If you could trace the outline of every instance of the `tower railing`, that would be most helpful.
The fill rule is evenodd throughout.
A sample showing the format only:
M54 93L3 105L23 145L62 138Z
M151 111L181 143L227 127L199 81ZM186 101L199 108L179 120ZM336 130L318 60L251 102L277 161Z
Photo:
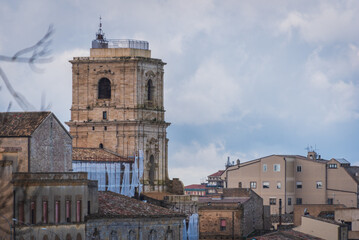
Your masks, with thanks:
M137 40L129 39L107 39L108 43L108 48L129 48L138 49L149 50L149 43L146 41Z

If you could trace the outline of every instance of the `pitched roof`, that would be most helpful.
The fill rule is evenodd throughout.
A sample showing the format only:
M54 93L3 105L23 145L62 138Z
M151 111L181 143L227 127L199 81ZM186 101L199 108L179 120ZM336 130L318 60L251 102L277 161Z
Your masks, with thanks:
M126 218L161 217L185 217L185 215L168 209L140 201L120 194L108 191L99 191L99 213L91 215L90 218L107 217Z
M72 155L72 156L73 161L84 161L105 162L133 162L134 158L127 158L123 157L118 154L107 149L99 148L73 148Z
M193 184L191 185L186 186L184 187L185 191L187 189L206 189L207 188L206 185L198 184Z
M39 126L52 112L2 112L0 115L0 137L24 137L31 136L32 134Z
M225 170L221 170L217 171L217 172L210 175L207 177L214 177L221 176L224 171Z
M281 230L279 231L278 231L259 236L254 237L255 239L260 240L265 240L269 239L274 240L285 240L289 239L300 240L306 239L311 240L320 240L322 239L311 235L306 234L293 230Z

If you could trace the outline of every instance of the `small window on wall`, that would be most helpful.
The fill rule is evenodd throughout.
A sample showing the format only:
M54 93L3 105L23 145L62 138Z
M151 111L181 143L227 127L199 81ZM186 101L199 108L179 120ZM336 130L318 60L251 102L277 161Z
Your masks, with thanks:
M77 200L76 205L76 222L81 222L81 209L82 207L81 200Z
M302 198L296 198L296 203L297 205L301 205L302 203Z
M281 182L277 182L277 189L281 189Z
M263 182L263 188L269 188L269 182Z
M302 189L302 182L298 182L300 181L296 182L296 188L298 189Z
M269 201L270 205L276 205L276 198L269 198Z
M36 222L36 203L35 201L31 201L30 208L30 222L31 224L35 224Z
M48 203L47 201L43 201L42 212L42 222L44 223L48 223Z
M276 172L280 172L280 164L274 164L273 167L273 171Z
M321 181L317 181L316 184L316 188L318 189L322 189L322 182Z
M288 198L288 205L291 206L292 204L292 199L290 198Z
M328 205L333 205L334 201L333 198L328 198L328 202L327 200Z
M107 111L103 111L103 120L107 120Z
M297 168L297 172L301 172L302 170L302 166L299 166L298 164Z
M238 182L238 188L242 188L242 182Z
M71 202L72 201L68 200L66 202L66 222L71 222Z
M220 222L220 229L221 231L225 231L226 229L226 220L225 219L221 219Z
M55 201L55 222L56 224L60 222L60 201Z
M329 168L332 169L337 169L337 164L329 164Z
M263 172L266 172L267 170L267 164L263 164Z
M253 182L250 182L250 188L252 189L256 189L257 183L255 181L251 181Z

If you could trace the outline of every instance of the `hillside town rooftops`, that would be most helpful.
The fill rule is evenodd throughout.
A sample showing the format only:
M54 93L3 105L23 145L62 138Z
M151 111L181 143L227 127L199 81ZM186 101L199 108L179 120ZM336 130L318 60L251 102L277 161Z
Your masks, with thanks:
M31 136L32 134L39 126L52 112L2 112L0 115L0 137L24 137Z
M99 191L99 213L91 215L90 218L101 218L105 217L114 218L126 218L161 217L170 217L168 218L177 217L185 217L185 215L171 210L154 205L137 200L117 193L106 191L108 192Z
M130 158L123 157L116 153L111 151L104 148L73 148L72 155L73 162L74 161L84 161L105 162L129 162L133 163L134 159L133 157L128 157Z

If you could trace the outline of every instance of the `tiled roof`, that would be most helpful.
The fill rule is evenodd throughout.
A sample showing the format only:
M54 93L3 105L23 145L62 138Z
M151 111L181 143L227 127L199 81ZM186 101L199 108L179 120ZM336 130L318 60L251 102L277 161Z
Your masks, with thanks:
M323 240L320 238L316 237L306 234L297 231L291 230L280 230L282 231L278 231L270 233L260 236L253 237L253 239L262 240L289 240L287 239L301 240L305 239L310 240Z
M210 175L208 176L210 177L214 177L221 176L224 171L225 170L221 170L217 171L217 172Z
M116 153L106 149L98 148L73 148L72 155L73 162L74 161L86 161L107 162L133 162L133 158L126 158L121 156Z
M348 167L344 167L344 168L351 177L358 183L359 183L359 167L357 166L346 166Z
M351 163L344 158L334 158L335 160L342 164L349 164Z
M13 137L30 136L46 118L52 112L2 112L0 115L0 137Z
M192 189L206 189L207 188L206 185L198 184L193 184L191 185L185 186L184 188L185 190Z
M185 215L173 211L166 208L161 207L140 201L117 193L106 191L108 192L99 191L99 213L91 215L90 218L106 217L117 218L126 218L161 217L181 217L185 218Z

